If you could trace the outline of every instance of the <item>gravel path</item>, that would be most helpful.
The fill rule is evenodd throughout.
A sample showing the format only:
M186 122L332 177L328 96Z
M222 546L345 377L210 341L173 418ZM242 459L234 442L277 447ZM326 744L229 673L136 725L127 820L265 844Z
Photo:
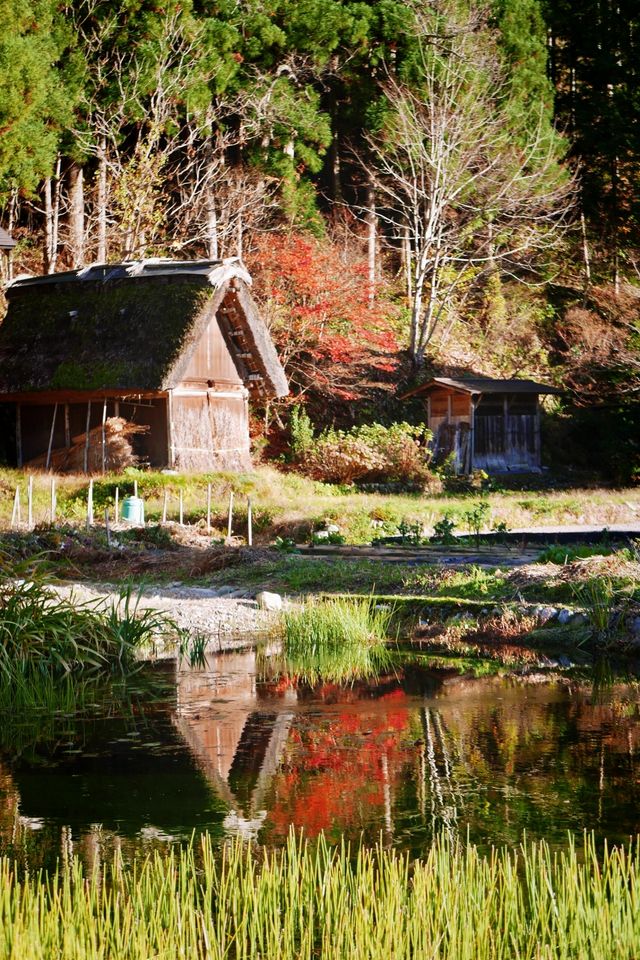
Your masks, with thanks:
M227 587L214 588L192 587L182 584L170 584L165 586L154 585L143 588L139 608L148 608L164 612L181 628L193 634L201 634L209 638L216 649L225 650L238 649L254 645L256 640L272 631L277 622L277 614L258 609L257 603L244 592ZM119 591L109 584L68 583L58 585L54 588L58 594L66 598L72 596L79 602L98 601L115 602L119 596Z

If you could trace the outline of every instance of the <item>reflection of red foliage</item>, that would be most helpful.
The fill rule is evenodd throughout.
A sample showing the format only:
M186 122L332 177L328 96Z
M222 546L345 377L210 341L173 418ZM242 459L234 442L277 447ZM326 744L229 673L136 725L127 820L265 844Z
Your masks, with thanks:
M412 741L401 738L409 723L409 710L402 702L405 698L403 691L397 691L379 701L372 711L345 711L319 728L316 721L312 728L296 727L290 732L287 758L283 770L274 780L275 798L268 820L276 834L285 837L291 825L303 829L307 836L315 836L321 831L361 829L369 823L377 823L382 819L385 800L385 779L392 789L400 778L402 768L412 755Z
M256 280L256 291L262 302L290 381L303 393L311 385L316 391L344 399L354 399L361 395L363 376L371 376L372 371L395 371L398 345L389 316L393 309L390 303L378 298L370 304L366 262L343 258L337 245L302 234L264 236L250 256L249 263Z

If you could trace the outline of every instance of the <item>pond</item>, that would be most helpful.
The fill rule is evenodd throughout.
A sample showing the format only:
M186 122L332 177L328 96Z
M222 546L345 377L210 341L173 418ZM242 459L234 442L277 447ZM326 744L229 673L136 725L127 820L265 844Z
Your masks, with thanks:
M186 841L204 829L219 839L239 833L270 845L282 845L292 825L312 838L324 830L330 840L380 842L422 855L434 834L444 830L480 844L520 842L523 835L566 844L568 831L593 830L597 837L619 842L640 831L640 689L632 683L599 689L562 679L551 682L493 677L475 679L422 661L399 667L374 680L309 686L285 678L265 679L254 652L210 655L201 670L166 661L141 672L125 698L85 704L79 712L37 722L3 716L0 731L0 845L30 866L49 866L73 852L92 862L120 848L125 855Z

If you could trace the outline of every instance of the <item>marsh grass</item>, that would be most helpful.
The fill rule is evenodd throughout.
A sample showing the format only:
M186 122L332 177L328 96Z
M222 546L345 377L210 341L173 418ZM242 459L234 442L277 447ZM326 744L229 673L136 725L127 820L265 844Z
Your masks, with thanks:
M131 960L188 958L192 960L403 960L445 957L449 960L604 960L636 957L640 949L640 853L637 845L598 852L592 838L556 854L545 843L526 844L514 851L503 849L484 855L474 846L440 838L419 862L387 849L332 848L321 838L313 847L292 837L282 852L263 852L235 841L217 852L208 836L198 846L162 856L158 853L127 866L118 858L103 869L85 873L76 859L54 875L18 872L9 858L0 858L0 956L32 960L49 957Z
M166 634L175 628L168 617L155 611L140 609L140 590L136 593L130 585L125 587L116 601L109 606L99 602L78 602L60 597L40 579L24 580L11 578L5 575L0 581L0 684L13 684L18 692L28 681L42 687L42 677L118 670L123 671L132 670L138 651L161 633Z
M311 683L323 681L344 682L377 674L391 663L391 655L386 646L390 635L393 610L390 605L378 604L371 598L356 598L336 597L309 601L297 608L284 611L282 618L282 656L279 662L280 668L292 675Z

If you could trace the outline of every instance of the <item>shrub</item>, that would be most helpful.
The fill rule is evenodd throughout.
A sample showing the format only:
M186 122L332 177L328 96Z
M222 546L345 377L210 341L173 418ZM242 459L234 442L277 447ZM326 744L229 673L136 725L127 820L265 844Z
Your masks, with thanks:
M298 463L302 470L314 479L334 483L353 483L361 480L412 483L427 483L435 476L429 468L430 456L426 443L432 435L423 425L415 426L402 422L385 427L379 423L354 427L347 431L327 430L309 441L307 430L299 428L299 417L296 428L296 446L299 451L301 442L305 443L304 455L298 457Z

